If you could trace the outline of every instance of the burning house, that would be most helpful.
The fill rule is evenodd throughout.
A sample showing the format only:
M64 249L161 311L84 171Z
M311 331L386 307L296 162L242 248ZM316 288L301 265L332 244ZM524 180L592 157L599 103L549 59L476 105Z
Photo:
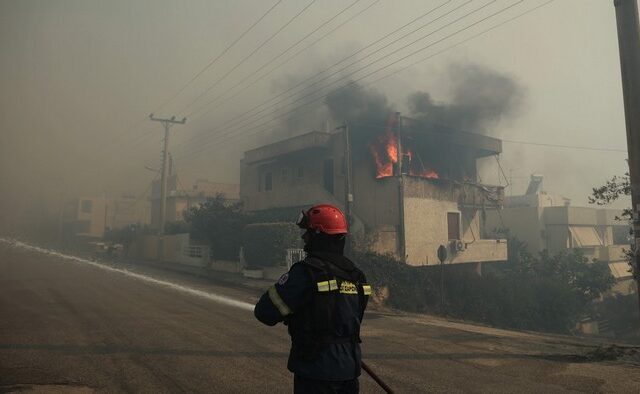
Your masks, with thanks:
M383 127L367 126L352 129L342 128L324 132L314 131L247 151L241 162L240 196L249 211L302 208L318 202L330 202L344 209L350 217L352 230L375 252L394 254L411 266L440 264L436 252L441 244L448 248L446 263L476 263L507 260L507 241L500 239L481 239L484 210L501 208L503 187L483 185L478 181L476 162L480 158L500 154L501 140L482 135L438 130L419 122L393 114Z

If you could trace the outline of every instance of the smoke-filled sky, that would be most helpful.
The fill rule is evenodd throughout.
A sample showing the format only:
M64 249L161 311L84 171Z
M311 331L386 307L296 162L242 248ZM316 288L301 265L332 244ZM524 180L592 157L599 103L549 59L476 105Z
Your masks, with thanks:
M199 177L222 182L238 182L241 152L278 136L309 131L339 122L328 107L354 90L331 91L355 80L367 97L379 98L378 104L409 115L425 114L442 122L460 121L452 126L470 128L511 141L613 149L626 149L618 49L613 2L604 0L557 0L481 35L487 29L543 4L547 0L361 0L181 1L149 0L91 1L83 0L33 1L0 1L0 195L3 216L45 200L51 204L73 195L143 193L160 164L162 125L145 119L151 111L162 117L188 117L187 124L171 129L171 147L176 169L185 185ZM506 194L524 192L531 172L545 175L545 190L570 197L575 205L585 204L591 188L626 170L625 152L574 149L505 142L500 161L513 186ZM428 14L377 44L367 46L423 14ZM234 41L276 3L275 7L234 45ZM498 182L498 166L483 166L490 174ZM286 114L294 107L312 101L296 113ZM308 89L292 97L297 89L310 85ZM359 52L333 68L328 68L355 53Z

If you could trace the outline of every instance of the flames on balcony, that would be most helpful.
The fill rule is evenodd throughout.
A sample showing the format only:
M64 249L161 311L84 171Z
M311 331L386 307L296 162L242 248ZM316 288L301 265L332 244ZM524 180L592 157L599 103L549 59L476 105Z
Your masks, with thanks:
M419 155L415 146L413 137L409 134L399 132L398 128L399 114L392 114L389 118L384 132L375 137L369 142L368 146L376 167L376 178L379 179L396 175L401 173L407 175L430 179L439 179L440 175L427 160Z

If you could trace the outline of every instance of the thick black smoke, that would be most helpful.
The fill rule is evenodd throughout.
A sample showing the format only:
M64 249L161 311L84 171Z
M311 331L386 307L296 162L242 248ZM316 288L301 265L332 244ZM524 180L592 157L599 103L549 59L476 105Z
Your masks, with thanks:
M501 120L513 116L521 107L524 95L524 89L515 80L508 76L482 66L473 64L459 65L450 66L448 78L451 85L451 100L447 103L436 102L428 92L415 92L408 97L410 116L438 128L456 131L464 131L487 134L492 134L492 127L496 126Z
M333 92L326 97L323 104L326 106L333 121L341 123L345 121L354 126L371 126L384 125L389 115L396 111L389 104L386 96L378 91L364 88L357 84L351 84L346 87Z
M436 101L429 92L420 91L409 94L407 101L409 112L401 114L417 120L430 129L454 131L464 131L491 135L495 126L501 121L509 118L516 114L521 107L524 95L524 88L511 77L477 64L456 64L450 66L447 73L443 76L450 87L450 99L446 102ZM323 105L294 112L284 121L283 128L287 135L295 135L312 130L324 130L325 122L329 121L335 127L347 121L355 134L363 137L375 135L384 130L390 116L397 111L389 101L384 93L352 82L345 87L332 91L323 101ZM294 77L279 84L280 89L296 82Z

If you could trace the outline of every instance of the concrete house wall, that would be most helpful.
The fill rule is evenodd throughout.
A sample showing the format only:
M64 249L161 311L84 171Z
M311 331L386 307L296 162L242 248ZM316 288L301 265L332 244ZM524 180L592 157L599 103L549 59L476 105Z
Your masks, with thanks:
M553 254L572 249L578 249L588 259L608 263L612 274L617 280L613 292L628 294L633 285L623 250L628 249L628 241L624 239L628 229L628 224L614 219L621 214L619 210L569 206L569 200L556 196L548 195L543 192L537 194L511 197L507 199L505 208L500 212L487 212L486 228L493 230L506 227L513 236L526 243L528 249L532 254L546 250Z
M354 200L353 209L354 224L352 228L364 233L370 249L380 253L392 253L404 258L409 265L424 265L439 264L436 254L439 245L449 246L447 227L447 212L459 212L461 219L461 238L465 249L449 256L447 263L456 263L506 260L507 248L505 240L483 240L480 208L491 204L481 189L473 184L475 177L475 158L473 149L466 147L457 152L468 174L467 183L427 179L406 175L376 179L375 166L369 155L361 150L352 154L351 183ZM345 141L343 132L329 133L315 131L245 152L241 165L240 195L246 210L253 211L277 208L305 207L322 202L329 202L344 209L346 199L345 186ZM481 139L476 142L489 152L499 146L493 139L489 142ZM326 188L327 174L326 161L332 161L331 190ZM496 188L498 201L502 199L502 188Z
M403 181L404 189L404 217L406 262L412 265L432 265L440 263L437 257L437 250L440 245L449 247L453 240L449 239L447 217L447 213L458 213L460 218L460 239L463 249L458 251L450 248L447 263L458 263L504 261L507 257L507 246L506 241L499 239L482 239L480 208L474 203L479 197L475 195L475 185L457 185L449 182L433 181L412 177L405 177Z
M217 183L202 179L196 181L190 189L186 190L178 190L178 180L176 175L171 175L168 179L167 183L168 187L166 205L165 219L167 223L184 221L184 213L193 207L197 207L206 202L207 198L215 197L218 193L222 193L227 201L239 201L239 184ZM152 228L158 228L160 221L160 186L159 181L153 181L150 208L150 223Z
M328 200L341 205L344 200L344 175L340 173L342 157L340 144L342 140L330 138L329 133L313 132L302 136L287 140L288 145L282 148L282 143L273 144L251 151L246 152L241 164L241 173L240 196L246 209L250 211L297 206L306 206ZM323 185L325 160L333 160L332 180L334 188L333 193L325 189ZM270 188L267 183L270 178Z

